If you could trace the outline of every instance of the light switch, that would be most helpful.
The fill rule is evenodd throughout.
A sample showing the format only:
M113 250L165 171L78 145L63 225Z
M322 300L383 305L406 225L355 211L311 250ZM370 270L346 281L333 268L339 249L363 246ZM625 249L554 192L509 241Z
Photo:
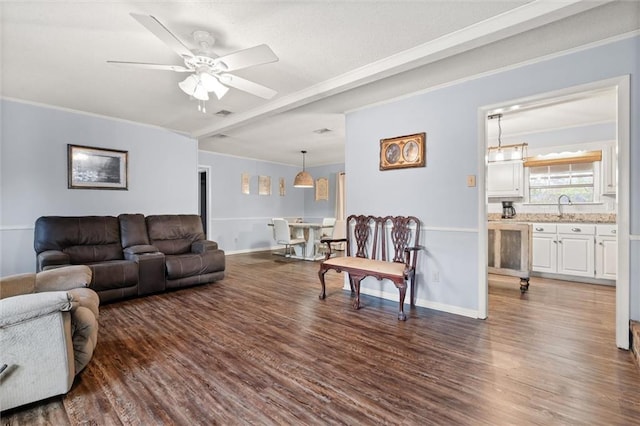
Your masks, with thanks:
M470 187L475 187L476 185L476 176L474 175L468 175L467 178L467 186Z

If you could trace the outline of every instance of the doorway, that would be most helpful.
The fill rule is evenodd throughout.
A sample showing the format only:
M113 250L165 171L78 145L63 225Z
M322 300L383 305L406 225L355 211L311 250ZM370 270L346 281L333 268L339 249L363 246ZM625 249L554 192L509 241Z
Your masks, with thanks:
M209 216L210 212L210 166L199 166L198 175L198 209L202 224L204 233L207 238L209 238L209 226L210 220Z
M492 144L488 137L487 116L498 111L506 111L510 108L522 108L527 106L549 104L557 100L590 92L609 89L613 90L616 96L615 107L616 122L615 127L618 166L617 170L618 184L615 207L618 240L617 244L618 260L617 264L615 328L616 344L619 348L629 349L629 300L630 296L629 285L629 165L628 159L630 118L629 103L629 76L616 78L525 98L483 107L478 110L479 138L485 142L480 144L478 156L480 175L480 193L484 195L479 198L479 257L480 261L479 306L479 317L486 318L488 314L487 231L487 222L489 210L487 191L487 149Z

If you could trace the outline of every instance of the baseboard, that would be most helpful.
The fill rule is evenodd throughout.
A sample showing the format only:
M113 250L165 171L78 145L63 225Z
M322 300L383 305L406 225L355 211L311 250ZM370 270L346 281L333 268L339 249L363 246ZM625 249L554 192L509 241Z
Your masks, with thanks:
M454 314L472 318L479 318L479 312L476 310L468 309L460 307L427 300L423 299L417 298L415 302L415 306L422 307L439 311ZM392 301L398 302L398 292L388 292L380 290L365 288L361 287L360 293ZM405 301L405 305L409 304L410 300L409 289ZM350 291L350 287L347 280L343 288Z

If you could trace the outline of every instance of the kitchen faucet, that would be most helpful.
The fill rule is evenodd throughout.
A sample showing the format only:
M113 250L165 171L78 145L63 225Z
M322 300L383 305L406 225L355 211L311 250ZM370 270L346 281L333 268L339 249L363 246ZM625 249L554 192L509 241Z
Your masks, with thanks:
M563 215L563 214L561 201L564 196L567 200L569 205L573 204L569 196L565 194L561 194L558 198L558 215L561 219Z

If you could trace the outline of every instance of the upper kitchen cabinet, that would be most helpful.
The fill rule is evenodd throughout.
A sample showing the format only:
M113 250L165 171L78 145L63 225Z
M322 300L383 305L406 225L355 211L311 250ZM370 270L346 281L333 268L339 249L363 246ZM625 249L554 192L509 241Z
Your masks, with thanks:
M603 195L615 195L617 186L617 145L615 141L606 144L602 149L601 176L601 186Z
M487 176L487 195L490 197L521 197L524 195L523 164L522 160L515 160L511 161L500 161L488 163Z

